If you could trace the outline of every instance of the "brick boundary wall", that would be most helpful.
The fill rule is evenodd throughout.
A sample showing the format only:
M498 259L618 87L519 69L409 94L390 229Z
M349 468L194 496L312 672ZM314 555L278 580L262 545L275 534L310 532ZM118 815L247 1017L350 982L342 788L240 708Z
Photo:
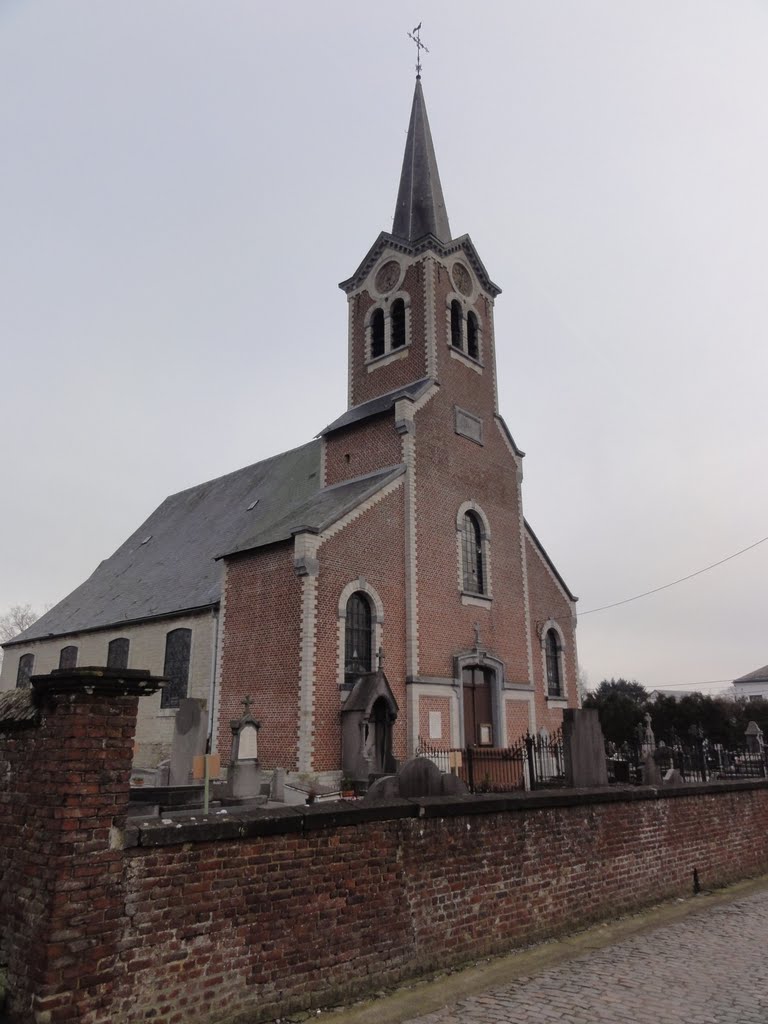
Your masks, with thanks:
M0 763L12 764L0 779L0 865L13 868L0 884L0 952L9 959L9 1019L37 1024L74 1021L90 1024L254 1022L364 994L422 972L520 946L677 895L690 894L694 867L706 888L768 870L768 781L731 782L657 790L649 787L393 801L387 805L317 804L310 808L265 809L245 816L219 813L201 821L123 821L136 698L83 692L58 699L33 728L6 730L0 717ZM31 809L34 827L25 831L23 806Z

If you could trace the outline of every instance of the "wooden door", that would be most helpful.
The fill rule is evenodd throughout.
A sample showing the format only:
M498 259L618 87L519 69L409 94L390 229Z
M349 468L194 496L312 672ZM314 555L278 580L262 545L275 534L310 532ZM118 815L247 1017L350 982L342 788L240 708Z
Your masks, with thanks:
M463 670L464 739L465 746L486 745L493 745L492 715L489 671L479 666L472 666Z

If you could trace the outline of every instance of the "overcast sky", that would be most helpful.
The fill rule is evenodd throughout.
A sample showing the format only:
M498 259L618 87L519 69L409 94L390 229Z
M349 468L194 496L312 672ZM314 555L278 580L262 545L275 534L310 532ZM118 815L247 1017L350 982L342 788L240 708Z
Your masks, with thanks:
M768 536L768 108L768 2L764 0L505 0L471 5L444 0L391 3L230 0L0 1L0 286L2 493L0 504L0 606L55 603L89 574L167 495L306 441L346 407L346 300L336 284L351 274L380 231L390 229L412 95L414 52L406 32L423 19L424 87L453 235L469 232L501 294L495 305L500 407L525 457L525 513L586 612L673 581ZM732 679L768 662L767 542L706 574L656 595L579 619L580 661L592 685L609 676L635 677L650 688Z

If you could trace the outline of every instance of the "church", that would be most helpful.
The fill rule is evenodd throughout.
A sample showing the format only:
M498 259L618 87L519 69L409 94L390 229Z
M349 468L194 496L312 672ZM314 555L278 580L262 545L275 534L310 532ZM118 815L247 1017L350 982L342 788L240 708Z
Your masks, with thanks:
M164 692L141 702L134 763L148 768L167 758L180 699L191 696L207 702L210 726L209 748L228 761L232 724L248 708L259 724L260 765L326 778L341 773L357 778L388 771L419 748L508 747L527 733L559 728L564 708L578 706L575 599L523 514L522 455L497 407L494 305L499 292L468 235L452 237L420 80L417 76L392 229L379 235L352 275L341 283L348 305L348 409L305 445L171 496L84 583L6 646L0 687L27 686L31 675L84 664L147 669L168 679Z

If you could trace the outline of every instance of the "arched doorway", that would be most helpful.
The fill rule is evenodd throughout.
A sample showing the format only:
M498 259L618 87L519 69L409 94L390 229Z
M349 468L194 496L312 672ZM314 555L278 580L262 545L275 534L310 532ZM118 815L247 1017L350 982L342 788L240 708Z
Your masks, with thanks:
M462 669L462 687L464 730L464 746L493 746L495 741L493 723L494 722L491 687L494 673L487 667L472 664Z
M389 769L392 745L392 723L393 719L386 699L382 696L375 701L371 710L368 726L370 747L372 755L372 761L371 772L376 773L383 773Z

